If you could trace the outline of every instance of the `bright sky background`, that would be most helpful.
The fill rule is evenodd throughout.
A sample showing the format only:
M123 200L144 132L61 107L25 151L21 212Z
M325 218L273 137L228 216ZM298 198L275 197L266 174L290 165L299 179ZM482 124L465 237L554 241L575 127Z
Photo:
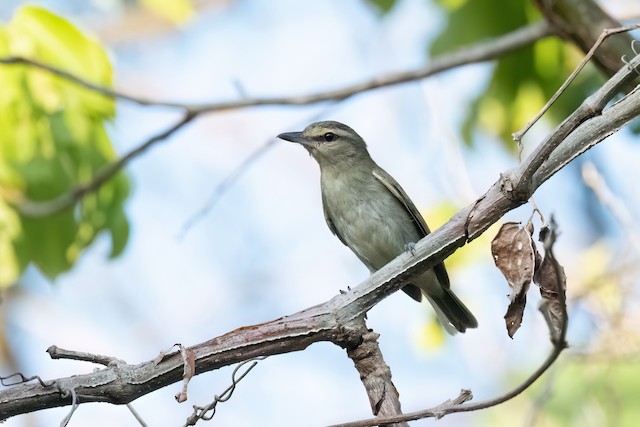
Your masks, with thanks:
M21 287L10 291L1 307L9 342L22 372L53 378L88 372L95 367L78 362L50 360L45 351L49 345L118 357L132 364L149 360L176 342L192 345L245 325L268 321L325 301L368 277L367 269L327 229L322 215L317 164L299 147L280 140L225 192L218 204L180 239L185 222L204 206L212 190L248 156L280 132L298 130L319 117L347 122L367 140L372 156L399 181L422 210L446 201L465 206L497 180L499 172L517 164L496 140L480 137L473 149L463 147L455 132L470 98L481 90L491 65L473 65L420 82L363 94L334 106L264 107L204 117L134 161L127 170L133 189L127 208L132 227L128 248L118 260L108 261L109 241L103 236L82 258L76 268L51 285L34 270L28 272ZM187 102L227 100L247 96L295 95L339 87L388 72L414 68L425 64L427 42L445 22L424 0L404 0L384 19L358 0L260 2L241 0L205 12L176 31L116 43L110 46L118 88L130 94ZM422 409L456 396L461 388L471 388L479 401L501 393L541 362L549 348L546 328L531 299L523 325L513 341L504 332L507 286L489 261L489 245L485 242L482 261L451 271L453 287L479 319L480 329L447 339L443 346L432 348L424 345L425 328L434 316L428 304L415 304L401 292L391 296L370 312L368 325L381 334L380 343L406 412ZM321 342L302 352L272 357L260 363L239 386L230 402L221 404L212 425L247 426L322 425L370 417L367 397L349 358L335 345ZM579 169L572 168L551 179L535 197L544 213L555 213L561 228L560 259L597 238L591 227L582 190L574 192ZM175 384L132 403L150 426L182 425L193 404L206 404L230 384L231 367L195 377L189 387L189 401L178 405L173 399L181 384ZM110 133L118 153L125 153L179 117L168 109L143 107L121 102ZM629 137L616 135L590 153L630 204L635 216L640 208L636 181L617 178L637 175L635 160L640 149ZM74 415L70 426L137 425L124 406L82 405ZM107 13L115 20L118 15L78 1L33 1L50 6L89 30ZM56 426L68 411L68 407L10 419L4 426ZM439 426L480 425L482 415L458 414L437 421ZM578 347L590 332L578 316L570 331L570 342ZM8 20L19 0L0 5L0 19ZM526 206L508 216L525 222L531 210ZM604 228L615 230L615 225L604 219Z

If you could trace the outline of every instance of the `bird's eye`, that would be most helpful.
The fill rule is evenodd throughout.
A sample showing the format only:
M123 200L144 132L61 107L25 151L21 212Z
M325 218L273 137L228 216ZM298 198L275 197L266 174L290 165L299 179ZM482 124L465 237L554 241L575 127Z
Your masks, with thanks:
M336 139L336 135L335 134L331 132L328 132L324 134L324 139L326 142L330 142L335 140Z

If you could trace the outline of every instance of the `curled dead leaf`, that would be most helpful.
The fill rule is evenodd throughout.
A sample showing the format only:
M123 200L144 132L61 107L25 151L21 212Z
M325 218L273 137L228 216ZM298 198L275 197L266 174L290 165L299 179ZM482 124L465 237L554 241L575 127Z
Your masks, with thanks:
M552 341L555 343L560 339L567 314L566 307L566 276L563 268L556 259L553 253L552 247L556 240L555 223L552 217L551 222L551 227L544 227L540 232L539 239L543 242L545 249L545 255L534 275L534 281L539 287L542 298L539 308L545 319L549 328Z
M522 322L523 314L526 303L526 293L532 281L538 256L532 237L533 227L522 227L519 223L509 222L502 225L491 245L492 256L496 265L506 279L511 289L509 306L505 318L506 325L509 336L512 337L519 328Z

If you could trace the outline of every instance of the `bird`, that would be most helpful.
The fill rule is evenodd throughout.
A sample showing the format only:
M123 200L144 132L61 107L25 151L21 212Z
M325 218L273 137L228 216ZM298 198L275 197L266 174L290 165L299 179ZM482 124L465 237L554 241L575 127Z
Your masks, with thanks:
M302 132L288 132L279 134L277 138L302 145L319 164L321 176L321 194L325 220L331 232L358 257L363 264L373 273L407 250L413 250L414 244L431 232L427 224L407 194L394 178L374 162L362 137L347 125L336 121L321 121L310 124ZM431 269L419 275L403 287L403 291L419 303L423 296L430 302L445 330L452 335L478 326L476 318L451 290L449 278L444 264L440 263Z

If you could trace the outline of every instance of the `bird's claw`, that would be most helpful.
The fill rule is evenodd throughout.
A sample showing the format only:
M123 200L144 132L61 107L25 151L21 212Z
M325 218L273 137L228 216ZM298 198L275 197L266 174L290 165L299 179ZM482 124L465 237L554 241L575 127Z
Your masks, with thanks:
M340 294L345 295L343 294L347 294L350 290L351 292L351 290L350 286L347 286L347 290L346 291L341 289L339 290Z
M416 251L415 250L416 245L414 242L410 242L405 245L405 251L406 251L410 252L412 256L414 256L416 255Z

